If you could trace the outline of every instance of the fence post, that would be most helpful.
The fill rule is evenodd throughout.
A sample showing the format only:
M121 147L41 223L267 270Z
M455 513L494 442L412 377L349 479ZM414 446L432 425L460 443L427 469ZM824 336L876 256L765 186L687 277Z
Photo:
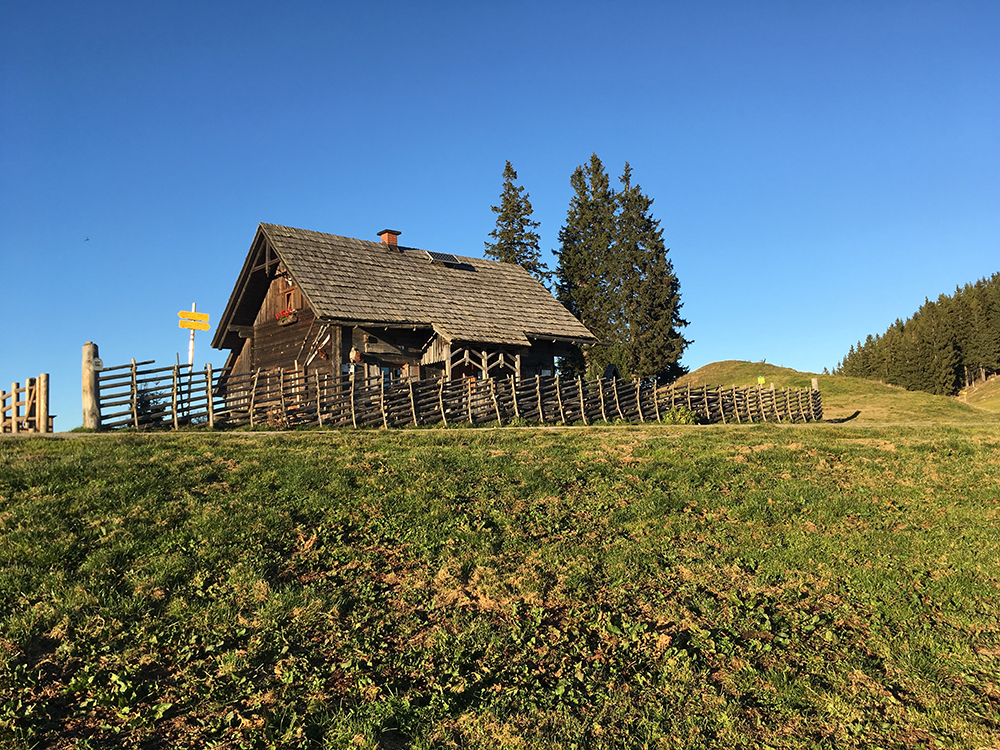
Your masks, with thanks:
M50 432L49 425L49 373L41 373L36 381L37 386L36 395L36 431L42 433L46 433Z
M489 379L490 391L496 414L498 423L498 426L502 426L502 419L499 404L496 393L496 384L493 378Z
M438 398L440 411L443 424L446 426L448 425L444 403L443 393L444 389L445 378L442 378L439 382Z
M559 374L555 374L555 383L558 407L559 409L561 423L565 425L567 422L563 404Z
M179 428L178 417L178 391L179 365L175 364L173 367L173 374L171 404L173 426L176 431Z
M88 341L82 348L82 395L83 427L89 429L99 429L101 425L99 386L99 375L94 369L94 360L98 358L98 345Z
M415 399L414 388L412 379L408 379L409 396L414 426L419 426L418 417Z
M13 381L11 388L11 433L18 433L20 430L19 419L19 409L20 403L18 396L20 390L19 383Z
M515 418L520 419L520 415L517 397L517 391L515 375L511 374L510 378L512 393L512 397L515 415ZM520 371L520 356L518 353L518 378Z
M212 367L210 363L206 363L206 390L208 413L208 424L210 429L214 429L214 400L213 377Z
M586 412L586 407L582 376L578 375L577 380L581 410L581 415L584 426L588 424Z
M319 370L317 369L315 374L317 401L317 413L318 423L321 428L323 426L322 403L322 389Z
M256 393L260 372L260 368L258 368L254 375L252 383L249 404L249 424L252 429L254 426L254 413Z
M539 419L543 424L545 420L544 414L541 387L540 374L536 374L536 393L539 412Z
M383 421L383 425L385 429L389 428L385 403L385 378L384 376L380 378L380 409Z
M135 359L131 358L131 382L132 404L132 411L135 429L139 431L138 412L138 396L137 373L137 368Z

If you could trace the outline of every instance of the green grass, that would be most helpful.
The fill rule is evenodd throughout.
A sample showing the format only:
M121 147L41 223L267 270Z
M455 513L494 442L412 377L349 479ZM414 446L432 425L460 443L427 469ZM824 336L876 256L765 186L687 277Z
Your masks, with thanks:
M994 412L1000 412L1000 377L992 377L990 380L968 389L959 395L959 400L976 408Z
M0 441L0 743L7 747L609 748L613 747L980 748L1000 743L1000 428L994 425L875 428L846 425L654 426L562 430L362 431L253 434L106 435Z
M737 361L724 361L711 364L689 374L680 380L678 384L705 385L756 385L760 376L765 377L765 388L773 382L776 388L809 388L813 377L818 378L823 404L825 419L843 419L860 412L850 423L857 425L945 425L1000 424L1000 402L994 410L983 403L975 403L971 397L968 404L956 398L927 394L858 378L805 373L768 364Z

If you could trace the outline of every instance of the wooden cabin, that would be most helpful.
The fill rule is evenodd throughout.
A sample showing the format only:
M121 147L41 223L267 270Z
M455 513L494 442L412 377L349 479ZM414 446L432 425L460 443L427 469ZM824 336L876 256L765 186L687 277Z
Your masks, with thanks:
M394 378L529 377L554 374L555 359L563 355L569 345L594 343L596 338L529 273L517 265L401 246L393 229L380 232L381 241L369 241L269 224L260 224L211 345L230 352L226 368L234 375L280 368Z

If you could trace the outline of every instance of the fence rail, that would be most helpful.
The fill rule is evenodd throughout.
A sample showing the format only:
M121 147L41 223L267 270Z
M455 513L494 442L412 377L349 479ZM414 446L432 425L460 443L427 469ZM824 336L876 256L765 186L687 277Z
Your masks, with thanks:
M195 424L221 428L269 426L280 430L304 425L396 428L408 426L533 422L548 424L586 424L621 421L635 423L662 421L672 410L686 409L706 422L737 423L762 422L802 422L822 419L822 404L819 390L694 386L656 388L653 384L613 379L585 381L554 377L441 380L393 380L278 369L239 375L205 369L199 372L186 365L147 368L155 362L134 363L102 371L98 380L100 423L103 428L168 429Z
M43 373L36 378L28 378L23 387L17 382L12 383L10 392L0 390L0 433L52 433L54 416L49 414L49 374Z

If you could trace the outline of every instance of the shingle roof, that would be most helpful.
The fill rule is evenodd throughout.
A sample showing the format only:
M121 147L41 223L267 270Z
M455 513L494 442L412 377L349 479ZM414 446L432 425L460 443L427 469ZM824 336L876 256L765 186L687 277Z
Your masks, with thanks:
M460 266L432 262L424 250L262 223L259 229L284 264L319 319L372 324L429 326L450 340L527 346L532 338L554 338L586 343L595 341L594 336L521 266L476 258L457 256ZM222 321L234 323L232 309L239 296L236 289Z

